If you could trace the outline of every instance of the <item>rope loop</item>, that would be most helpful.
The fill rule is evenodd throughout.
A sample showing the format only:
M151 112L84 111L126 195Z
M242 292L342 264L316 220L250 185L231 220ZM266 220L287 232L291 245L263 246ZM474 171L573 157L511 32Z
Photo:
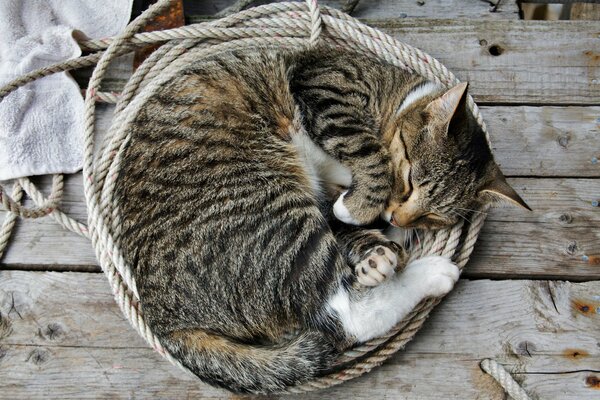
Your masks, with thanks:
M10 211L0 233L0 256L6 245L16 215L32 218L50 214L64 227L90 239L98 259L121 310L134 328L151 346L172 363L185 368L166 351L145 321L131 267L125 262L121 249L121 221L119 206L113 194L122 156L129 142L129 128L143 104L180 71L187 66L222 52L261 48L300 50L309 46L324 44L369 55L448 86L457 82L456 77L434 58L419 50L392 38L335 9L319 6L317 1L274 3L248 9L221 19L158 32L136 33L175 0L159 0L127 26L123 32L114 38L86 42L81 45L94 52L80 58L59 63L29 73L0 88L0 99L32 81L54 73L97 64L91 76L85 96L83 181L88 213L88 227L57 210L63 191L62 175L54 175L51 193L46 200L29 180L21 179L15 185L12 198L2 190L0 194L2 205ZM440 298L425 299L402 321L386 335L350 349L340 357L334 370L303 384L287 388L281 393L301 393L334 386L369 372L405 346L414 336ZM421 232L418 242L411 251L410 259L435 254L451 257L461 270L469 258L486 216L485 208L474 214L470 223L461 223L451 228L436 232ZM133 74L120 95L100 94L99 89L109 65L116 57L143 45L162 44ZM117 103L112 124L101 144L96 147L94 133L96 103L100 98ZM38 207L27 209L20 202L24 189ZM483 120L473 100L469 97L468 105L484 130Z
M483 359L480 364L481 369L488 374L493 377L510 396L513 400L532 400L525 391L504 368L502 365L491 359Z
M53 212L58 206L62 199L64 184L62 174L54 174L52 180L52 186L51 193L46 201L43 202L36 207L29 208L22 205L20 200L10 196L5 192L3 187L0 190L0 200L5 210L24 218L39 218L47 215Z

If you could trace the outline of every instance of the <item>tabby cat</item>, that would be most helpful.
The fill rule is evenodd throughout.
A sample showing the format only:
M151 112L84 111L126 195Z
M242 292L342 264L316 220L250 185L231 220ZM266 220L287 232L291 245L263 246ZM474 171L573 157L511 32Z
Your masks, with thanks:
M387 226L434 229L455 223L464 211L501 197L527 207L505 181L493 158L485 136L466 106L466 84L447 89L393 66L359 55L324 47L300 52L265 49L223 53L188 67L166 85L140 110L131 128L131 138L124 154L116 191L123 222L122 245L126 261L132 266L145 318L165 348L204 381L237 392L266 393L306 381L331 366L332 360L350 345L368 340L388 331L423 298L447 294L459 277L458 268L447 258L431 256L407 264L404 249L384 236L381 230L358 226L383 220ZM300 332L295 338L281 343L281 336L292 331Z

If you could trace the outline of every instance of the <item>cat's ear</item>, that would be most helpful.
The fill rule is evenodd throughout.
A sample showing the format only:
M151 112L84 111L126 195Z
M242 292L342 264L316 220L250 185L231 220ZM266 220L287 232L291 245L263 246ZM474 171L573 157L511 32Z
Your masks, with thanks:
M494 179L485 185L479 192L480 195L487 195L502 201L507 201L512 204L531 211L532 210L511 186L507 182L505 178L498 168L496 169Z
M449 89L442 95L428 104L425 109L432 119L432 122L436 125L447 130L452 121L453 117L459 117L466 108L468 82L462 82Z

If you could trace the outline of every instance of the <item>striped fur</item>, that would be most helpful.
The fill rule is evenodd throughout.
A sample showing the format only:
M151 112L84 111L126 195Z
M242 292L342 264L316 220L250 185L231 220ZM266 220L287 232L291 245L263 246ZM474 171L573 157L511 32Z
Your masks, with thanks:
M452 287L454 268L447 260L432 260L432 274L442 277L417 284L415 273L390 280L383 289L353 290L354 268L379 245L395 251L401 268L405 263L402 248L389 242L379 231L348 226L332 219L332 203L345 190L344 204L360 224L374 221L397 196L405 196L408 185L399 165L407 153L414 162L417 137L401 149L398 144L401 122L396 114L403 100L423 79L367 58L327 49L295 54L260 50L222 54L189 67L156 94L137 115L123 160L116 191L123 220L123 245L126 261L132 265L146 320L167 350L206 382L237 392L265 393L306 381L329 366L334 356L358 339L364 340L381 332L369 329L369 319L378 318L374 326L381 330L403 317L403 312L424 297ZM290 342L279 343L284 333L297 330L302 333ZM406 292L406 302L401 289L410 285L422 289ZM396 308L387 316L383 312L388 301ZM318 157L322 169L306 165ZM350 321L364 321L367 327L349 326ZM379 310L374 317L364 311L370 307ZM409 115L409 125L419 124ZM336 173L328 167L338 163Z

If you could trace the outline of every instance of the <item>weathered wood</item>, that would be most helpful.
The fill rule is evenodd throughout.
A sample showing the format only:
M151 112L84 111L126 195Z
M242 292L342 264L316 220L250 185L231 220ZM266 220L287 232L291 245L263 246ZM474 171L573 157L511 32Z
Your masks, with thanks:
M331 398L379 398L436 399L445 398L468 399L504 399L501 389L478 368L481 358L494 358L506 366L530 393L541 399L591 399L596 392L585 381L599 374L600 356L598 329L600 322L599 282L577 283L539 281L461 281L453 293L440 305L424 328L402 353L368 375L333 389L301 397L310 399ZM98 274L12 272L0 273L0 311L8 328L0 337L0 398L105 398L146 397L179 398L185 396L207 398L239 398L196 382L150 350L124 319L114 302L104 277Z
M490 131L490 139L495 156L505 174L509 176L529 175L533 176L596 177L600 177L600 162L592 160L600 158L600 107L508 107L482 107L482 113Z
M563 228L547 224L501 223L490 221L483 228L471 259L465 270L465 276L472 278L541 278L566 279L576 281L600 278L600 233L596 227L578 228Z
M600 179L549 179L511 178L510 182L535 211L531 212L515 208L499 208L492 210L478 242L473 256L465 272L465 277L529 277L579 280L600 278L600 219L599 208L592 206L600 194ZM2 263L3 268L88 271L99 271L91 245L86 239L64 230L49 217L36 220L20 220ZM82 222L86 220L82 195L83 191L80 174L67 177L63 206L64 210ZM43 178L44 186L49 188L49 178Z
M598 51L598 31L596 22L586 21L509 21L407 20L374 20L366 22L400 40L424 50L442 62L461 79L471 81L471 92L477 101L491 103L582 104L597 104L600 98L600 73Z
M600 104L600 54L598 50L598 34L597 23L593 21L539 21L416 19L405 18L393 20L366 20L365 22L397 39L422 49L438 59L461 79L471 82L470 90L476 101L495 104ZM104 90L119 90L128 75L119 78L113 77L103 85Z
M518 7L515 0L497 2L497 0L492 1L499 4L496 8L491 2L478 0L434 0L412 1L380 0L361 0L351 15L357 18L450 18L497 19L518 19ZM195 22L200 16L212 15L234 3L234 0L215 0L202 2L187 0L184 3L184 10L189 22ZM319 0L319 4L341 9L348 0ZM253 4L267 3L269 1L257 1Z
M600 4L578 2L571 5L570 16L571 20L600 20Z

